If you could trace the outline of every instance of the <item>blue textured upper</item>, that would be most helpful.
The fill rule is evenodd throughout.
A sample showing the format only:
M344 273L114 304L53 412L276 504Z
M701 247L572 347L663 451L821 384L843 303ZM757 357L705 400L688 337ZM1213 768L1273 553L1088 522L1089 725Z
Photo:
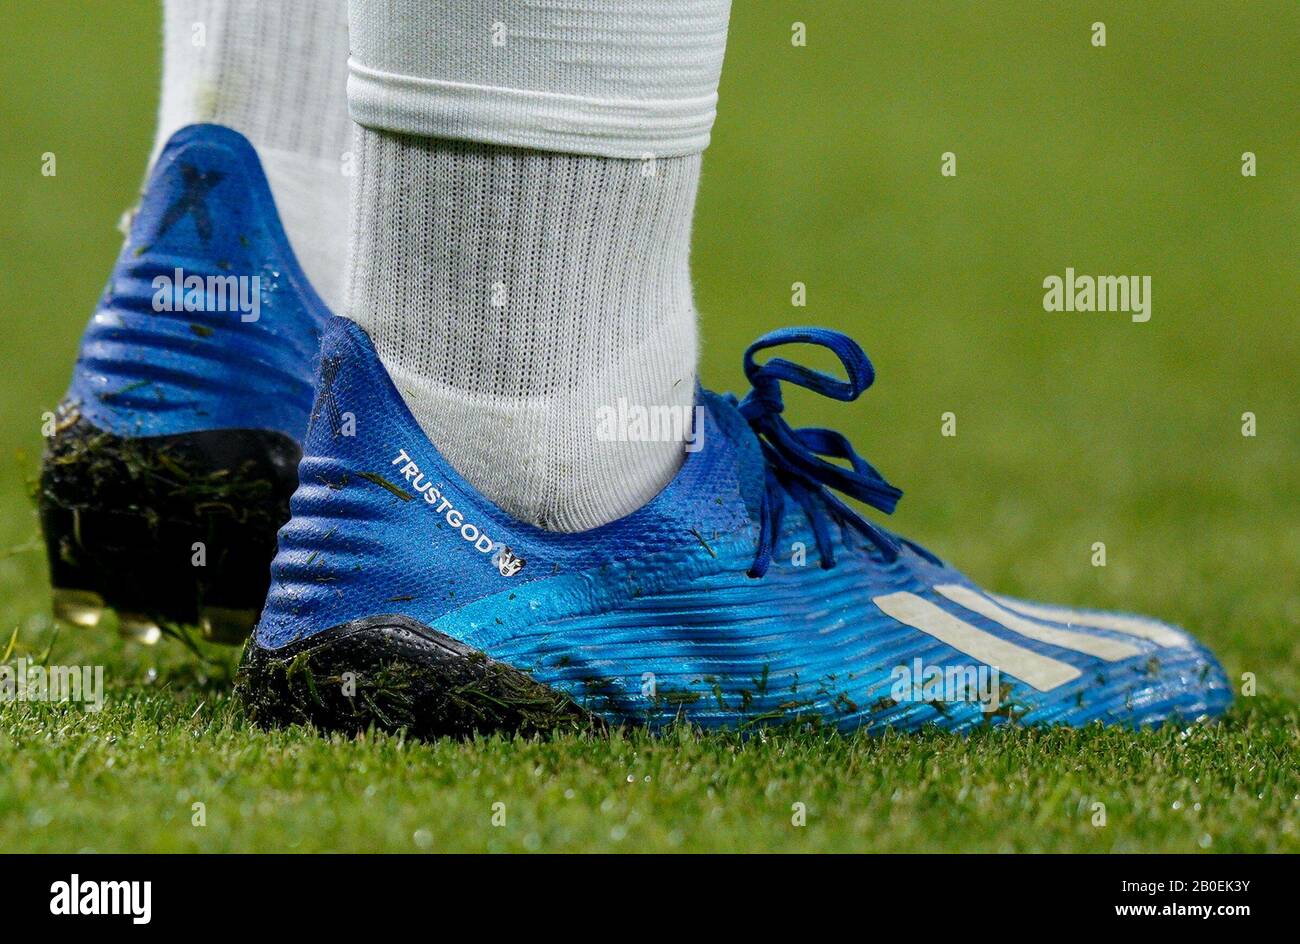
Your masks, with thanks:
M632 516L574 535L542 531L515 520L481 496L450 467L416 424L360 327L335 318L325 333L318 390L289 523L281 530L269 597L255 639L273 649L355 619L385 614L408 616L522 670L611 720L661 724L680 717L710 728L799 718L846 729L936 725L958 729L1016 718L1025 723L1106 721L1134 725L1219 714L1232 700L1227 681L1212 655L1183 632L1150 619L1045 608L985 594L934 555L873 525L849 521L852 512L828 495L827 484L872 503L892 505L898 494L834 432L790 429L780 418L779 381L793 381L850 400L871 380L839 350L851 376L848 385L773 357L763 369L746 360L756 391L743 402L705 392L703 449L688 454L676 479ZM805 331L754 346L809 339ZM973 697L985 678L994 700ZM855 344L821 333L813 343ZM816 453L847 460L825 464Z
M218 125L192 125L178 131L165 146L148 180L126 242L83 339L66 400L96 427L123 436L152 436L235 428L275 431L300 441L312 402L313 366L322 327L330 314L301 271L282 228L270 189L251 144L239 133Z

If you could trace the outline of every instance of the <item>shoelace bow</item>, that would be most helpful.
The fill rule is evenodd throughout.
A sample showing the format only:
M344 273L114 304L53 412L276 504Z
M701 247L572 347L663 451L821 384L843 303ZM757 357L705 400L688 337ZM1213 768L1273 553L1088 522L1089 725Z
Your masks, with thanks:
M744 354L744 369L753 389L737 404L735 396L728 396L758 437L765 460L765 484L761 507L758 549L749 575L762 578L770 565L785 512L787 493L800 504L813 530L823 568L835 566L833 545L827 515L863 534L889 561L896 558L904 544L933 560L927 551L866 521L829 490L841 492L885 513L892 513L902 493L856 452L846 437L837 431L817 427L793 428L785 421L781 382L789 382L840 401L852 402L874 383L874 370L864 351L852 339L836 331L814 327L780 328L757 339ZM755 353L786 344L811 344L829 349L839 359L848 379L844 380L776 356L758 365ZM848 467L827 459L847 460Z

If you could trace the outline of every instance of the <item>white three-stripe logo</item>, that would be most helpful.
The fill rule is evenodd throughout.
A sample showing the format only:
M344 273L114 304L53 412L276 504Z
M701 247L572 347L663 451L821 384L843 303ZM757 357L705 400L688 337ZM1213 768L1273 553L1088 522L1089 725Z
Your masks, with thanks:
M1153 621L1132 617L1094 613L1029 604L1006 598L991 598L958 583L934 586L936 592L955 603L986 618L1023 637L1115 662L1144 652L1137 644L1072 629L1046 625L1029 618L1047 619L1067 625L1109 630L1143 638L1168 646L1187 646L1184 636ZM927 634L981 662L1018 677L1038 690L1047 691L1081 676L1078 668L982 630L911 592L897 592L873 598L873 602L890 617Z

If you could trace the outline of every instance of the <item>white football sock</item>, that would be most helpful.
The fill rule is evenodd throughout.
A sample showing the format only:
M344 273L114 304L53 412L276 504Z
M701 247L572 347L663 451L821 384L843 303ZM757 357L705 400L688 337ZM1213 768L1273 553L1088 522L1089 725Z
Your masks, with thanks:
M346 0L165 0L163 82L154 159L174 132L193 123L216 123L235 129L249 139L257 150L294 252L316 290L332 308L340 307L346 256L349 180L344 173L346 153L351 145L352 124L346 102L348 43Z
M366 330L417 421L451 464L480 491L514 516L548 529L579 532L621 518L651 499L675 475L685 451L680 422L670 434L635 427L638 410L684 421L688 437L695 395L696 331L688 264L690 229L702 151L712 124L730 0L538 0L524 5L481 0L351 0L353 66L348 95L359 129L346 312Z

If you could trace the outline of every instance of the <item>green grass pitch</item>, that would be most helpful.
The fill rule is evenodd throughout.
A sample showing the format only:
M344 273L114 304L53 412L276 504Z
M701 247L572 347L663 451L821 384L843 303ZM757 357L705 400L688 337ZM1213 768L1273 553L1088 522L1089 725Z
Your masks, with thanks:
M1152 732L991 730L971 736L843 737L785 731L758 737L620 734L600 739L415 743L391 736L327 740L309 731L252 729L227 695L232 654L205 650L202 662L174 641L150 650L53 624L30 486L39 463L41 417L62 395L78 339L120 241L113 224L131 204L150 147L160 60L156 3L13 0L0 8L0 32L17 40L0 62L0 365L0 655L104 667L108 703L98 715L67 705L0 703L0 830L7 851L487 850L1300 851L1300 471L1298 229L1300 91L1295 70L1300 11L1290 0L1151 2L736 2L714 142L705 159L693 257L706 385L740 390L743 345L775 325L812 321L852 333L876 361L878 384L853 406L791 396L795 424L837 426L907 494L893 523L995 590L1054 602L1144 611L1188 627L1214 647L1234 680L1255 679L1223 724ZM1043 311L1043 280L1066 271L1152 276L1152 317ZM806 24L807 46L790 45L793 22ZM791 307L792 283L806 285L807 306ZM1242 153L1256 154L1257 176L1242 176ZM943 153L955 154L957 176L940 174ZM941 436L941 416L952 412L958 435ZM1107 45L1091 44L1096 21L1106 23ZM45 154L55 155L57 175L41 175ZM1255 415L1256 436L1243 436L1244 413Z

